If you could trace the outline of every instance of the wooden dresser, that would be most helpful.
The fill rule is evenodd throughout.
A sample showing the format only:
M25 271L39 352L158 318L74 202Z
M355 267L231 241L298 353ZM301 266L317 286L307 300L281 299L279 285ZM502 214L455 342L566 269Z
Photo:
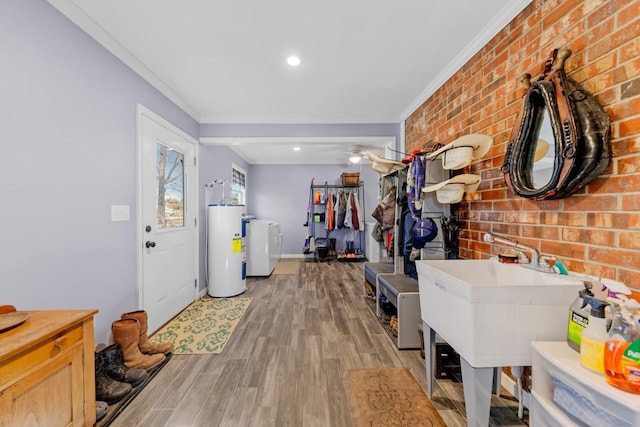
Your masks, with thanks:
M31 311L26 321L17 327L0 333L0 426L92 426L95 422L94 316L98 310L58 310L54 311Z

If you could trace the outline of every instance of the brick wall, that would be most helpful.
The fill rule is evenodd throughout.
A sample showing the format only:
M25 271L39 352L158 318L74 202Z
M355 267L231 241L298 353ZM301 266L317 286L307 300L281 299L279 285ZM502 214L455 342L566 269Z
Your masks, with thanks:
M464 134L483 133L494 137L494 144L489 154L467 168L466 172L481 174L482 182L476 193L466 195L462 203L452 207L461 220L460 258L487 258L498 253L503 248L482 242L482 233L489 231L518 237L524 243L536 247L541 253L557 255L571 270L623 281L632 288L640 288L640 1L620 0L535 0L485 46L406 120L406 152L423 148L431 142L447 143ZM568 47L573 53L564 66L567 74L596 96L611 120L612 161L603 173L577 194L561 200L535 201L519 197L507 188L500 169L523 92L517 80L522 73L538 74L542 63L554 48Z

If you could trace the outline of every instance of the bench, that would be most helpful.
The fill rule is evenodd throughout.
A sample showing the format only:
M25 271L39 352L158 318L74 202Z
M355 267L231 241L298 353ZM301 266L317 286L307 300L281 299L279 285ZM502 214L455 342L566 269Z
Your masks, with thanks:
M394 273L395 269L393 262L365 262L363 265L363 274L365 282L364 284L365 288L365 295L367 295L366 291L367 283L375 290L376 284L376 279L378 274L387 274Z
M384 295L395 308L397 312L398 328L396 340L397 349L417 349L421 348L421 339L419 333L419 327L422 325L419 294L418 281L402 274L378 274L376 277L376 302L380 295ZM381 317L379 304L376 304L376 314Z

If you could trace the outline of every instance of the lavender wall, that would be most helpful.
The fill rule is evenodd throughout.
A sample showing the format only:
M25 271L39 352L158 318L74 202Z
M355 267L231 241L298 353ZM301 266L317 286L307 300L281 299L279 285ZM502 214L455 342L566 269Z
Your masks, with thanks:
M316 184L341 184L340 178L341 172L360 172L360 178L364 183L365 196L364 217L366 222L373 222L371 214L377 202L379 175L367 165L349 167L342 165L253 165L250 170L249 179L249 201L251 213L262 219L269 219L279 223L283 234L282 251L287 255L302 256L304 241L308 231L303 225L306 220L306 215L309 198L310 181L313 177ZM347 230L336 230L330 235L337 238L338 250L344 246L343 242L348 236L351 241L356 236L349 236Z
M0 159L0 181L2 185L0 232L0 303L11 304L22 310L95 308L101 310L96 318L96 344L109 341L111 324L122 312L138 309L136 274L136 104L141 103L194 137L198 137L198 123L190 117L43 0L5 0L0 3L0 124L2 143ZM131 206L131 220L127 222L110 222L110 208L112 204Z

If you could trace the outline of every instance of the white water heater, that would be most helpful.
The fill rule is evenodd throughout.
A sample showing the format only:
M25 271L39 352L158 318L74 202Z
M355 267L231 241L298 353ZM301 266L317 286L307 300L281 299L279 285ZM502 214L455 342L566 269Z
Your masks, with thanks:
M213 297L229 297L241 294L246 290L246 271L245 240L246 234L245 205L217 205L213 204L208 206L207 215L207 266L208 294Z

